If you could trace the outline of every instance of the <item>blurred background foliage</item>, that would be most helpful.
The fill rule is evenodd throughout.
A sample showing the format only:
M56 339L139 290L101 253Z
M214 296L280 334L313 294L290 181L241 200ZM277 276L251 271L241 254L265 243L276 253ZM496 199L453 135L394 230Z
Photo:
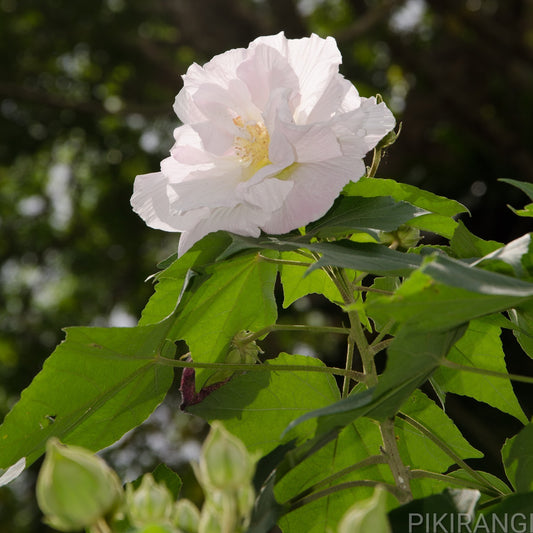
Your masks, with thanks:
M237 0L0 0L0 414L5 415L63 336L61 328L67 325L134 325L153 288L143 280L155 270L155 264L175 251L177 237L147 228L130 210L129 200L135 175L158 170L172 143L172 129L179 125L172 111L173 98L181 86L181 77L191 62L201 63L230 48L244 47L256 37L284 31L288 37L302 37L314 32L335 37L343 55L342 73L366 96L380 92L403 125L402 135L388 153L378 173L464 202L474 215L464 221L475 234L506 242L528 231L525 220L512 215L505 203L521 208L527 199L518 191L496 181L501 177L533 181L533 3L527 0ZM131 479L163 460L187 476L183 466L196 452L204 427L187 417L176 417L179 395L174 388L170 398L142 429L129 435L105 456L122 476ZM498 449L507 432L517 428L513 419L502 418L496 433L493 410L450 398L449 409L476 445L483 446L493 470L498 470ZM47 531L32 500L34 469L11 486L0 490L0 533ZM322 323L333 320L328 304L307 297L290 310L296 322ZM339 348L335 338L299 338L292 350L334 358ZM289 339L279 338L273 341L286 349Z

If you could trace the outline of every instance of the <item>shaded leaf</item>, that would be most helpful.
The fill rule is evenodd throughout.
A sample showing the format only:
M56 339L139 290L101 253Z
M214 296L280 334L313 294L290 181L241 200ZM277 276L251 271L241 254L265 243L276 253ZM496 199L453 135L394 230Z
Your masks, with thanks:
M209 421L221 420L227 429L241 439L250 451L259 451L263 454L270 452L281 443L281 435L286 426L301 414L334 402L339 399L339 392L334 378L328 373L276 370L276 365L300 365L318 367L326 366L320 360L305 356L281 353L276 359L265 361L264 365L270 367L269 371L249 373L237 376L220 388L213 392L200 403L190 407L186 410ZM313 433L317 423L311 423L301 427L293 436L300 441Z
M396 201L388 196L379 196L366 198L354 196L341 196L326 215L316 222L311 223L306 229L306 234L323 238L338 235L347 234L368 229L387 231L393 231L406 222L416 217L427 213L427 211L403 201Z
M461 518L463 529L475 516L475 508L480 496L479 491L468 489L446 489L442 494L434 495L413 501L389 512L389 518L393 533L404 533L408 531L415 533L425 533L429 531L460 531L457 520Z
M359 418L365 416L381 420L394 415L401 407L403 403L418 386L424 382L438 366L449 350L465 330L461 329L440 333L430 332L422 333L401 329L388 349L388 358L386 370L380 377L378 384L373 388L352 395L326 407L307 413L290 423L283 434L292 438L295 430L299 425L315 418L318 419L315 438L325 434L336 428L342 428Z

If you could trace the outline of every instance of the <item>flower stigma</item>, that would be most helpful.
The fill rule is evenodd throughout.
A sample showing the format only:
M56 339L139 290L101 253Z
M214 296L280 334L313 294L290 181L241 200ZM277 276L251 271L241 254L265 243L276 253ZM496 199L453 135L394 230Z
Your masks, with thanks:
M270 138L268 131L263 122L249 123L245 124L242 117L238 116L233 119L233 123L239 128L241 135L235 137L234 142L234 149L240 163L247 168L244 171L244 176L247 181L250 178L259 170L265 166L271 164L268 153Z

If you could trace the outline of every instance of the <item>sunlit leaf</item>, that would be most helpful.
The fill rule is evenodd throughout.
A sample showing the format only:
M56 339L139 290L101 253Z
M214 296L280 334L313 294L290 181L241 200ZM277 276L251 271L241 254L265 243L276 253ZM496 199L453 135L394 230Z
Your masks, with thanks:
M442 197L408 184L399 183L391 179L373 178L366 177L347 185L344 190L344 194L365 197L390 196L398 201L404 201L430 212L431 214L422 215L411 220L409 224L415 227L433 232L451 238L458 223L452 217L464 212L468 212L467 208L458 202Z
M475 258L484 256L502 247L501 243L494 241L486 241L476 236L468 230L462 221L459 221L452 238L450 242L451 249L455 257L460 258Z
M274 285L277 273L277 265L261 260L258 254L248 254L206 267L204 275L196 277L179 306L173 329L169 335L173 339L186 340L194 362L223 362L229 350L230 344L234 336L243 330L255 331L276 322L277 309L274 297ZM200 390L214 371L208 369L196 369L196 389Z
M156 282L155 292L143 310L139 325L155 324L168 316L174 311L183 288L186 277L190 269L201 268L205 265L213 262L220 253L226 248L230 241L229 236L221 231L208 235L198 242L181 258L170 261L173 257L159 265L166 268L154 276Z
M507 441L502 449L502 456L507 476L518 492L528 492L533 490L533 424L529 423L519 433Z
M52 435L60 438L62 442L79 445L96 451L113 443L127 431L139 425L163 399L173 380L173 369L157 363L157 353L168 329L168 324L163 323L156 326L129 328L68 328L66 339L45 362L43 369L23 392L20 400L8 415L0 429L0 466L5 467L11 465L21 457L27 457L27 464L32 464L44 451L46 442Z
M433 374L432 379L438 384L441 390L471 397L479 401L484 402L527 423L527 419L516 397L510 380L491 376L483 376L465 371L445 367L441 367ZM505 355L500 337L501 330L485 319L478 319L471 322L465 334L449 352L447 359L461 365L498 372L504 375L508 372L505 361Z
M280 269L284 297L283 306L285 308L289 307L292 303L300 298L309 294L322 294L329 300L334 303L342 302L342 298L336 286L324 270L318 269L305 276L306 271L305 267L290 265L283 265ZM281 252L281 258L285 260L304 262L310 262L310 260L295 252Z

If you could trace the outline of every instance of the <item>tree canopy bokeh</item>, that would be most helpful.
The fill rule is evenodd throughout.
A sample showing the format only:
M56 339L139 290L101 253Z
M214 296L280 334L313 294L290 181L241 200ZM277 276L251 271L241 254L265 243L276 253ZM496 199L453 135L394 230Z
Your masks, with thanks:
M131 210L129 203L135 175L157 170L172 144L172 129L179 124L172 110L173 99L181 87L181 76L192 62L202 63L227 49L245 46L256 37L284 31L289 38L313 33L335 36L344 58L341 71L366 96L380 93L404 126L396 144L389 150L378 173L462 201L474 215L464 223L479 236L506 242L528 230L525 220L515 217L505 205L523 206L521 192L497 181L500 177L533 181L533 91L533 4L525 0L203 0L77 0L0 0L0 303L0 412L5 415L62 337L61 328L67 325L133 325L153 288L143 280L155 270L155 264L175 251L178 236L149 229ZM36 510L31 509L28 483L15 489L5 488L0 492L0 531L46 531Z

